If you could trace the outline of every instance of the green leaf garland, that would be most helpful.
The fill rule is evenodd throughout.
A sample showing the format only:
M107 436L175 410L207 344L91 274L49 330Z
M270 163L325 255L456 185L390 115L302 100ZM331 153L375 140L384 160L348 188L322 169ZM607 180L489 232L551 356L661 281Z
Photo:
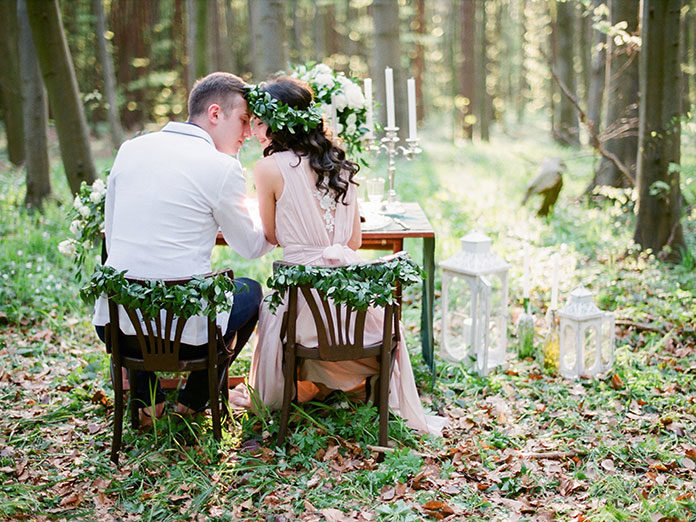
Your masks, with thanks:
M400 255L383 262L358 264L339 267L326 267L295 265L278 265L273 276L268 279L267 284L272 291L266 298L270 309L274 314L291 286L311 285L335 303L346 304L358 310L364 310L371 306L383 306L393 303L397 282L405 287L422 282L426 274L416 263L405 255Z

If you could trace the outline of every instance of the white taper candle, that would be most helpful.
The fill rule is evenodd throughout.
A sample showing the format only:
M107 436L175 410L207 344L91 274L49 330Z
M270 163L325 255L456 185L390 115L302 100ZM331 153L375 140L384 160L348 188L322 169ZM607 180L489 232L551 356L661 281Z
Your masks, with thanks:
M408 103L409 123L409 139L417 139L417 125L416 102L416 87L414 78L409 78L407 81Z
M551 299L551 309L557 310L558 304L558 297L559 275L559 256L556 252L552 257L552 261L553 269L552 276Z
M387 128L395 128L394 96L393 77L393 70L389 67L385 67L385 82L386 98L387 120Z
M373 110L372 106L373 102L372 97L372 79L367 77L364 81L364 88L366 111L366 125L369 130L367 136L372 138L373 134L374 125L373 116Z
M529 249L529 245L525 244L523 252L523 298L530 298L530 266Z

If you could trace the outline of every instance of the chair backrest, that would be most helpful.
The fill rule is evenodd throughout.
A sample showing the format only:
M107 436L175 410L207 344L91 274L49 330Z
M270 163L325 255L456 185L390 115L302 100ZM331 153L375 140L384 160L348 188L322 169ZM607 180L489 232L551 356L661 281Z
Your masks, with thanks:
M125 306L123 308L135 332L135 336L122 334L120 327L120 321L117 304L110 297L108 301L109 313L109 326L106 337L108 351L120 360L128 350L131 354L140 351L142 357L144 369L154 371L180 371L180 351L182 334L188 319L180 316L173 310L162 310L150 320L143 319L144 315L140 308ZM214 319L208 319L208 339L209 357L224 347L222 334ZM168 287L186 285L194 278L184 278L182 279L160 279ZM150 279L129 277L125 279L130 283L147 285ZM204 275L203 277L211 277L223 272L233 279L233 271L228 269L223 271Z
M322 360L331 361L358 359L366 356L366 349L376 349L383 345L389 349L399 341L398 315L397 310L399 304L387 304L383 309L383 328L381 341L372 345L364 346L364 333L367 310L360 310L345 304L335 303L312 285L292 285L288 291L286 311L283 320L283 329L288 343L296 344L296 325L300 292L310 309L316 329L318 342L317 349ZM292 265L282 261L275 261L274 270L283 265ZM341 267L330 267L336 269Z

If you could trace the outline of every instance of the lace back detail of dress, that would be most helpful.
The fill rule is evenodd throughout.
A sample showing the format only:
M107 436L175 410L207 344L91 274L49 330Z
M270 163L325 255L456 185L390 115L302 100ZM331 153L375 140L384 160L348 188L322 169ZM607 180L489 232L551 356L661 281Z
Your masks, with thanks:
M316 188L314 188L313 193L319 204L324 222L324 226L330 234L333 233L335 225L335 211L337 206L334 197L333 191L330 190L323 192Z

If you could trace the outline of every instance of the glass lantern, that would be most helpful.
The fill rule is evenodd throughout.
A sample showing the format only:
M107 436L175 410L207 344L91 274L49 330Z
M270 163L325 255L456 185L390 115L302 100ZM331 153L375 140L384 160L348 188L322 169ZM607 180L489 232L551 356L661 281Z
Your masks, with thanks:
M560 322L559 373L566 378L590 377L603 374L610 370L614 360L614 344L615 340L614 325L614 313L601 311L593 302L593 293L583 287L578 287L571 292L568 304L559 312Z
M461 239L462 249L453 256L439 264L442 271L442 313L441 346L443 357L456 362L469 358L474 359L477 371L482 375L487 374L490 368L504 364L507 345L507 310L508 288L507 275L510 267L504 260L491 251L491 239L485 235L477 232L471 232Z

